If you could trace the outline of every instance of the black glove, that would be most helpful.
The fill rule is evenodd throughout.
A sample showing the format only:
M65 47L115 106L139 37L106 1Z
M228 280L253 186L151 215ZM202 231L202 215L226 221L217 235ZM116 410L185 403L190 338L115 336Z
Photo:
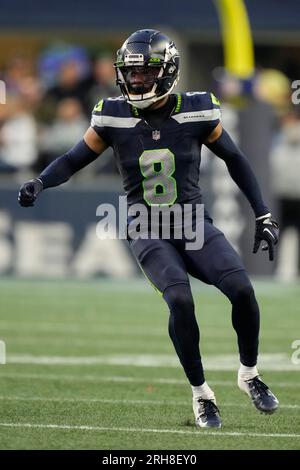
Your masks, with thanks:
M279 227L277 222L271 219L271 215L270 213L258 218L257 217L256 222L255 240L254 242L253 253L257 253L258 250L262 241L267 242L262 245L262 250L266 251L267 249L269 252L269 259L271 262L274 258L274 245L276 245L278 241L279 235Z
M27 182L21 186L19 193L18 200L20 205L24 207L26 207L33 206L36 199L38 195L43 189L43 184L41 180L37 179L34 179Z

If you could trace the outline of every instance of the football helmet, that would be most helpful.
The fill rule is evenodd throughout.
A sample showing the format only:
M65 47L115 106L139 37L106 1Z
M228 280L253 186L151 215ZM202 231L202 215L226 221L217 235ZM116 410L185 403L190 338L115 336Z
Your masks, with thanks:
M117 84L128 103L141 109L147 108L152 104L170 94L177 83L179 78L179 54L174 42L161 32L150 29L145 29L134 32L125 42L117 53L117 60L115 64Z

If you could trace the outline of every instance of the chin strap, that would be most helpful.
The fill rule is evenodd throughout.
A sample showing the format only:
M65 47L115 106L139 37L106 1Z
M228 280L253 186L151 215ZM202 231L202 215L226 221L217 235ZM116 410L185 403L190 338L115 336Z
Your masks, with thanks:
M158 97L151 98L139 101L140 100L133 100L127 99L127 102L132 106L139 109L143 109L148 108L148 107L164 98L170 94L171 90L167 93L162 96Z
M143 101L138 101L127 99L127 102L132 106L139 109L145 109L147 108L156 102L157 100L152 99L148 99Z

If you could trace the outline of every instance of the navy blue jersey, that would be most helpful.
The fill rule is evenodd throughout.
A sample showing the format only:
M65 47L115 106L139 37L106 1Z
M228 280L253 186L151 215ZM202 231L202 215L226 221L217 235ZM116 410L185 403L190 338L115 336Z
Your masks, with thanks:
M95 106L92 116L91 126L108 145L113 147L117 165L123 179L123 183L129 205L140 203L148 205L170 206L176 203L189 203L194 202L201 203L201 191L198 185L201 155L201 146L220 121L220 108L218 100L211 93L203 92L188 92L176 95L175 106L169 117L163 122L159 128L152 128L138 110L127 103L123 97L103 99Z

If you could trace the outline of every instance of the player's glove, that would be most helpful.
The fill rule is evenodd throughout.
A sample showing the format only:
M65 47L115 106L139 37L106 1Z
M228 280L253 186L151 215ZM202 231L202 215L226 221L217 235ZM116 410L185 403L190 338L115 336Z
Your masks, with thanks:
M37 179L34 179L27 182L21 186L18 197L19 204L24 207L26 207L33 206L38 195L43 189L43 184L41 180Z
M253 253L257 253L258 250L262 241L265 242L262 247L262 250L266 251L267 249L269 252L269 259L271 262L274 258L274 245L276 245L278 241L279 235L279 227L277 222L271 219L271 214L269 213L256 219L256 224L255 239L253 249Z

